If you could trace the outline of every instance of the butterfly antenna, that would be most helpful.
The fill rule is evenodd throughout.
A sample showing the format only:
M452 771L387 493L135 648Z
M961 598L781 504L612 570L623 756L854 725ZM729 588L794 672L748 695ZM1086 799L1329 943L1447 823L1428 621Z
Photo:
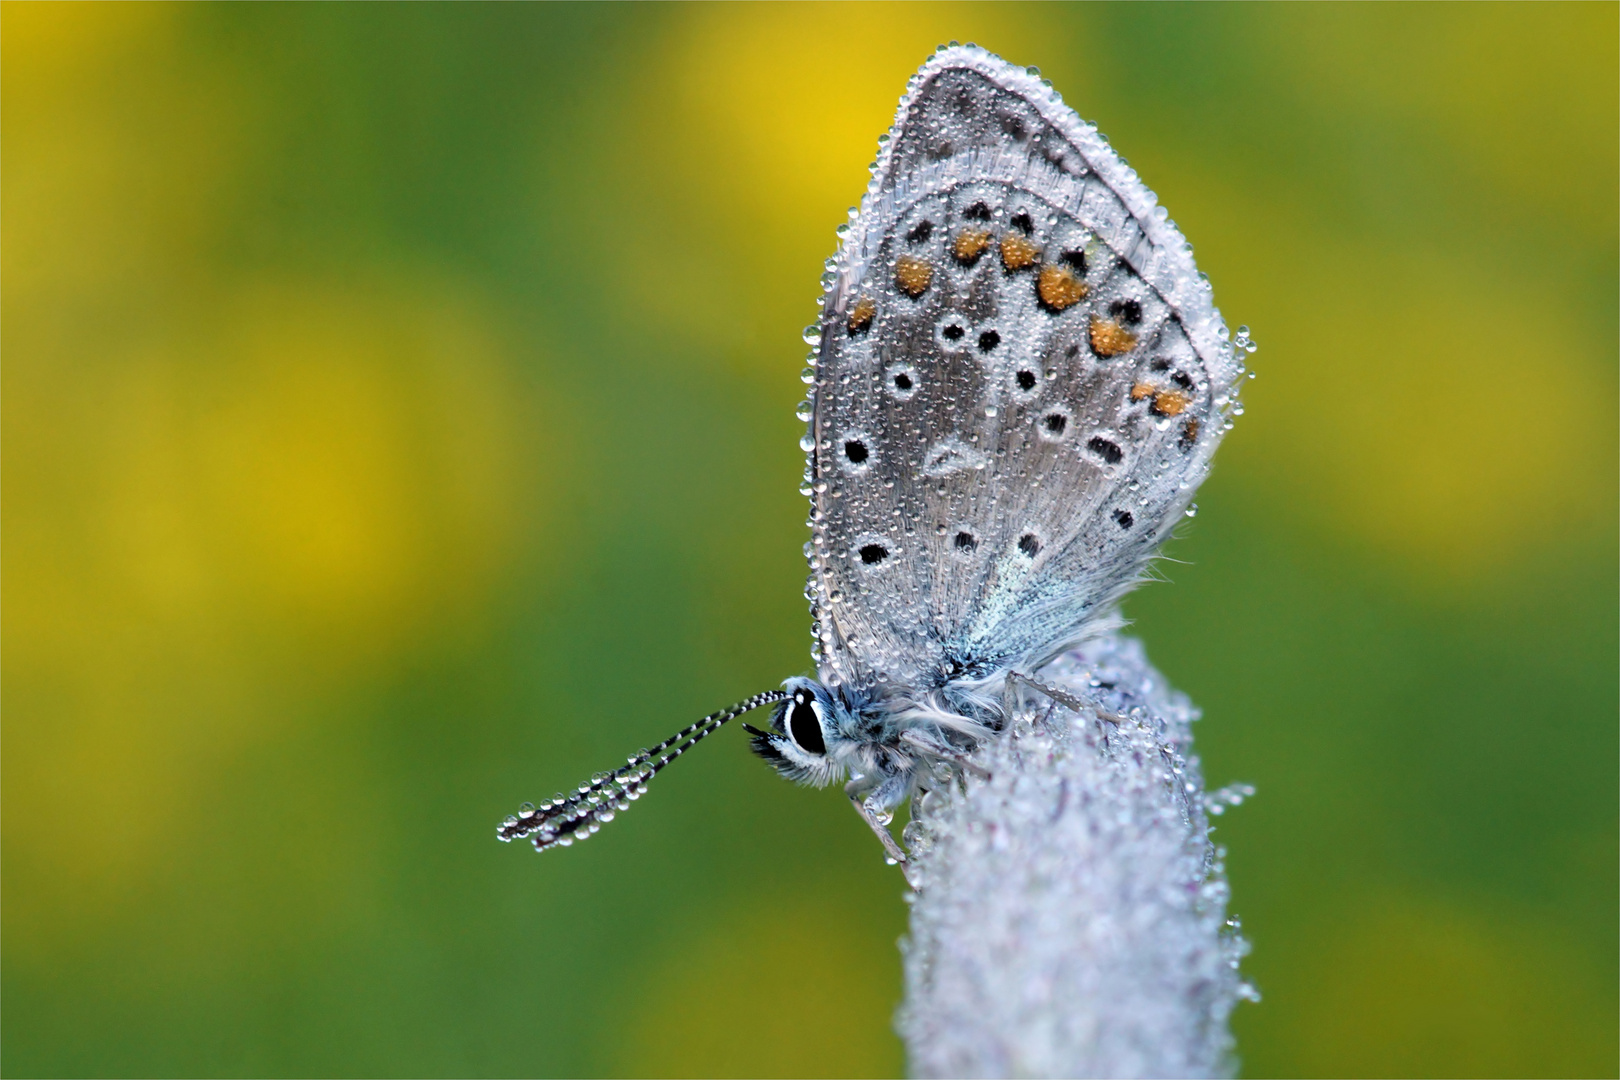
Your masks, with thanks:
M641 750L616 771L598 773L571 794L559 795L537 807L527 802L497 828L497 838L504 842L528 837L537 851L567 846L592 834L645 793L651 778L701 740L736 717L761 706L782 701L789 696L786 691L778 690L759 693L729 708L704 717L654 747Z

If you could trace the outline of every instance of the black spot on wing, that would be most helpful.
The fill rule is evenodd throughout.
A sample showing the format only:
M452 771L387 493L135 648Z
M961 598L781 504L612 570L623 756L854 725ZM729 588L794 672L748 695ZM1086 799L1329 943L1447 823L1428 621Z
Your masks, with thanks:
M1087 449L1108 464L1116 464L1122 460L1123 452L1117 444L1100 436L1093 436L1087 443Z
M1143 315L1142 305L1137 301L1133 299L1131 300L1116 301L1109 305L1109 313L1122 324L1134 326L1141 323Z

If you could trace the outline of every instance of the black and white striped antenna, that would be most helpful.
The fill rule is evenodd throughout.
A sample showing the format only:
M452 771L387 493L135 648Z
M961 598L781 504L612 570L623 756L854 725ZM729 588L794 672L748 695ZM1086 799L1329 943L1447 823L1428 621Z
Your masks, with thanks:
M628 759L627 764L611 772L598 773L570 794L560 794L536 807L528 802L498 826L497 836L503 843L527 837L537 851L569 846L588 837L645 793L650 780L671 762L732 719L754 709L787 699L787 691L777 690L760 693L697 721L654 747L642 750Z

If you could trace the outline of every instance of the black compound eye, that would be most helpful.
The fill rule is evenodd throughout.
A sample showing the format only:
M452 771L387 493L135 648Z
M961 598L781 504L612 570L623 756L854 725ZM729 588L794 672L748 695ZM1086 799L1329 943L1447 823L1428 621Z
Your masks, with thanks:
M789 735L800 748L815 755L825 755L826 748L818 716L807 695L801 694L796 696L793 704L788 713L787 724Z

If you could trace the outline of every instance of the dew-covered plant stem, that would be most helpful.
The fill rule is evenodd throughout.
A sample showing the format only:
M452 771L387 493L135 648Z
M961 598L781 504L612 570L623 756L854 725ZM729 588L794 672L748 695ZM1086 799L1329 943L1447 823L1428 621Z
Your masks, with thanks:
M1240 800L1246 788L1206 797L1190 741L1195 711L1185 697L1170 690L1133 640L1109 636L1064 656L1038 673L1039 679L1096 707L1080 713L1028 690L1005 737L987 740L974 759L989 778L968 775L919 796L905 834L912 852L911 932L903 944L907 993L898 1020L915 1076L1223 1076L1234 1067L1228 1016L1239 999L1254 996L1237 971L1246 946L1226 911L1228 894L1219 849L1210 842L1208 814Z

